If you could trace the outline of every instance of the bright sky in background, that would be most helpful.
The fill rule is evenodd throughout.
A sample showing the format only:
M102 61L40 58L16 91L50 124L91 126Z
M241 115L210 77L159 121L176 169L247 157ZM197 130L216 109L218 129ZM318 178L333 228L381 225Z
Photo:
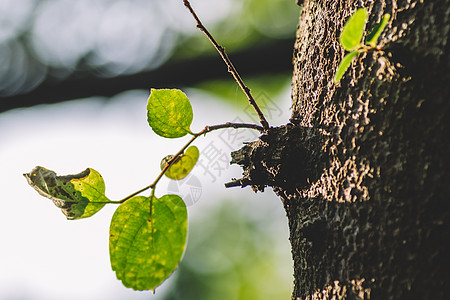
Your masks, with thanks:
M63 175L79 173L88 167L96 169L104 177L108 199L118 200L151 183L158 174L160 159L179 150L189 137L171 140L159 137L149 128L146 118L147 91L129 91L108 99L98 97L8 111L0 114L0 300L107 299L161 299L177 275L177 271L153 294L149 292L136 292L123 286L111 269L108 248L109 224L117 205L108 205L89 219L68 221L52 201L41 196L29 186L22 174L39 165ZM187 38L193 36L204 38L204 44L183 45L181 50L199 55L206 44L210 52L214 50L195 26L195 22L180 0L0 0L0 97L31 91L49 77L62 81L80 67L106 77L133 73L158 67L173 55ZM292 266L285 213L280 200L271 190L256 194L249 188L225 188L224 183L241 176L242 168L229 164L231 151L241 148L242 142L255 140L258 135L255 131L230 129L211 133L194 141L201 153L199 163L187 178L194 181L180 181L174 188L173 181L163 178L156 189L156 196L178 192L188 204L189 223L201 224L207 214L223 204L232 203L248 218L256 220L259 229L275 238L270 250L285 286L276 288L287 291L292 285ZM276 39L295 36L298 8L293 1L247 0L191 0L192 4L205 25L233 45L241 46L255 34ZM226 101L196 89L186 89L194 110L193 132L200 131L205 126L233 121L259 123L251 107L240 100L241 91L235 87L236 97ZM253 91L272 126L286 124L290 116L290 87L287 81L285 90L273 100L262 91ZM218 258L219 265L207 265L208 261L187 263L196 264L193 269L224 267L227 257L219 251L212 255L205 244L204 253ZM231 246L247 251L243 240ZM263 294L274 287L268 284L258 289ZM264 280L273 283L267 274L258 274ZM193 194L192 184L195 180L197 195ZM215 227L205 224L204 228L212 231ZM265 261L260 270L272 263Z
M187 137L173 140L161 138L152 132L146 120L146 105L148 94L144 91L129 91L108 100L96 98L14 110L0 114L0 169L1 207L0 230L1 241L0 252L0 299L158 299L170 285L170 279L157 289L156 295L146 292L136 292L126 288L116 278L110 266L108 248L109 223L116 206L107 206L91 218L69 222L58 208L28 185L22 174L30 171L34 166L41 165L62 175L78 173L90 166L101 173L105 181L107 197L115 201L149 184L158 175L160 159L166 155L175 153L186 141ZM242 171L240 167L224 164L221 172L210 165L209 172L197 165L191 174L199 179L201 186L201 195L197 202L188 207L189 219L199 218L220 201L235 201L248 212L251 219L264 211L274 223L273 233L279 240L272 250L285 260L279 266L285 268L288 279L292 272L286 218L281 202L269 188L266 192L256 194L249 188L225 189L223 185L233 177L240 178ZM237 110L205 93L191 89L186 91L191 100L194 111L193 131L199 131L205 126L236 120L254 122L247 110ZM230 131L211 133L195 142L202 153L200 159L204 165L208 164L206 149L218 149L229 159L231 150L240 148L242 136L252 140L256 137L254 132L244 130L244 135L235 135ZM290 92L288 86L274 103L270 117L271 125L284 124L289 118ZM156 190L157 197L167 193L169 180L163 178ZM181 194L188 192L180 188Z

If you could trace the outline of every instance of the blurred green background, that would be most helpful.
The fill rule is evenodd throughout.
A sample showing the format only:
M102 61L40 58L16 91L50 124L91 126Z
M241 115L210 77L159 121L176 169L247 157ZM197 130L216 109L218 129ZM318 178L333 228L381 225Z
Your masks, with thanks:
M189 232L187 249L179 268L156 292L137 292L124 288L110 269L108 253L108 226L115 207L107 207L90 220L67 221L50 201L41 197L27 185L21 174L29 171L36 165L42 165L62 174L76 173L87 167L94 167L104 176L110 198L118 199L146 185L157 175L160 158L175 152L184 141L166 141L156 137L146 123L145 107L150 87L177 87L183 89L191 99L194 110L193 130L228 121L257 122L257 118L216 52L204 35L195 28L195 23L180 0L0 0L0 182L2 207L5 214L0 220L2 243L0 250L0 299L289 299L292 287L292 265L286 220L281 201L271 190L256 194L249 189L225 189L223 183L242 175L239 166L229 166L230 152L257 138L254 132L237 133L232 130L215 133L196 143L201 152L200 163L192 172L191 181L180 182L175 186L168 181L162 181L159 193L177 192L188 202ZM272 125L285 124L289 121L291 60L299 9L294 0L194 0L190 1L207 28L226 49Z

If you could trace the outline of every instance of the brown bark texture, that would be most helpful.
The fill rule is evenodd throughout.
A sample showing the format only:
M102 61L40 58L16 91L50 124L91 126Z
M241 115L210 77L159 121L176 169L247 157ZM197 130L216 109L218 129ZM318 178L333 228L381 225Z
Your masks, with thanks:
M302 2L293 60L294 66L292 98L292 117L288 125L271 129L258 140L233 153L233 162L243 166L244 176L237 183L262 191L269 185L281 197L287 213L294 264L294 282L293 299L448 299L450 283L450 158L450 92L449 58L450 4L448 0L363 1L307 0ZM372 51L359 56L338 84L332 83L336 68L345 53L338 40L344 23L360 7L368 8L369 16L366 33L388 12L392 17L379 40L383 52Z

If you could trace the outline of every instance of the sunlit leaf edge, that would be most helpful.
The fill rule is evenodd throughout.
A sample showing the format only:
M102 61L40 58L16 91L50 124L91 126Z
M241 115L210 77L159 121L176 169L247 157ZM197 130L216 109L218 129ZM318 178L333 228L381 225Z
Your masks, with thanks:
M340 43L344 48L344 49L348 51L352 51L360 47L364 30L364 28L368 18L368 13L366 8L360 8L351 16L345 24L339 38Z
M195 146L190 146L185 152L185 153L180 156L175 163L172 164L165 173L165 176L173 180L180 180L186 177L192 170L195 166L199 158L199 149ZM160 166L162 171L164 168L166 163L173 155L169 155L164 158L161 162Z
M111 267L115 271L117 279L121 280L124 286L136 290L153 290L160 285L175 271L179 264L186 248L187 230L187 211L185 203L178 195L168 194L160 198L139 196L134 197L121 204L115 212L111 221L110 232L110 253ZM126 249L126 257L120 256L120 250L124 250L122 245L118 245L121 233L130 228L130 219L132 223L136 217L140 219L143 224L139 225L138 233L132 234L133 240L128 239L128 243L132 246L137 246L135 239L141 237L138 235L143 233L148 234L148 228L142 227L146 224L149 224L164 230L166 239L171 230L170 226L176 225L181 233L179 246L174 261L169 269L161 275L159 270L156 269L156 265L164 266L161 261L155 263L155 268L150 265L151 272L147 272L147 276L136 277L135 281L129 279L133 273L127 275L126 265L133 259L128 256L134 252L139 253L149 253L143 249L134 250ZM145 265L145 259L140 256L143 260L140 264L134 264L141 268ZM150 198L152 201L152 219L150 219ZM177 216L174 220L167 220L164 222L163 218L174 217ZM138 274L142 275L142 270L137 270ZM150 276L160 276L156 280ZM152 231L152 236L157 233L157 231ZM177 249L172 244L170 249ZM147 237L144 241L148 242ZM145 244L148 248L149 243ZM160 255L157 259L161 259ZM167 208L169 212L165 211Z
M192 134L190 128L193 118L193 111L189 99L184 92L178 89L152 89L148 99L147 108L147 119L150 126L157 135L167 138L177 138L182 137L189 133ZM162 104L159 100L162 98L172 98L167 102ZM175 111L180 117L175 120L167 117L174 117ZM171 108L170 110L166 109L168 104ZM172 100L175 96L176 101ZM179 121L183 122L180 125Z
M336 83L339 82L354 59L358 54L357 50L353 52L351 52L344 56L344 57L338 66L336 72L334 79L335 84Z
M367 36L366 39L366 44L375 47L378 39L388 23L388 22L390 18L390 14L385 14L380 22L375 25Z
M68 220L72 220L90 217L99 211L106 203L111 202L104 194L105 188L104 182L102 176L95 169L88 168L77 174L59 176L53 171L37 165L30 173L23 174L29 183L40 195L52 200L55 205L61 210ZM85 191L85 187L95 190L96 197L92 197ZM96 187L85 180L92 180L92 175L97 179L93 181L101 186Z

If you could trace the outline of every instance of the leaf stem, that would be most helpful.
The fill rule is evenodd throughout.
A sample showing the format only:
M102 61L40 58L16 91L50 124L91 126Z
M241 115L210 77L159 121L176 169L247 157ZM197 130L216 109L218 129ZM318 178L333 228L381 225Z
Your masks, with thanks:
M112 201L108 203L122 203L131 198L151 188L153 190L151 195L154 195L154 190L156 185L163 176L170 166L178 160L178 159L195 139L202 135L204 135L209 132L221 129L230 128L238 129L240 128L244 128L257 130L264 133L264 128L260 126L255 124L239 123L234 123L228 122L226 123L217 125L207 126L201 131L198 133L193 133L191 139L169 160L166 164L162 170L153 183L149 185L118 201Z
M150 221L152 224L152 235L154 234L153 229L153 220L152 216L153 210L152 208L153 204L153 200L155 193L155 186L153 186L152 189L150 198L149 209Z
M200 20L188 0L183 0L183 2L186 7L190 12L194 18L197 23L197 28L204 33L213 45L220 55L224 61L228 68L228 72L230 72L244 93L247 97L250 104L255 110L259 117L261 124L265 130L269 129L269 125L262 112L253 97L250 90L244 83L230 59L226 53L224 47L218 44L217 42L205 27Z
M382 47L378 46L374 46L362 44L358 48L353 51L355 51L359 53L361 53L376 52L383 53L383 51Z

